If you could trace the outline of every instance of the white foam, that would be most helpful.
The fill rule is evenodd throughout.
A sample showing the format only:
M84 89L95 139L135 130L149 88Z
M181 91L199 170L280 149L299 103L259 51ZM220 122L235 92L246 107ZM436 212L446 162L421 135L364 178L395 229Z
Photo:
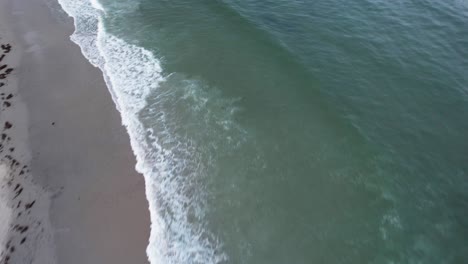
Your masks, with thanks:
M178 177L184 170L185 164L197 162L192 160L185 160L184 156L190 156L190 142L178 142L174 140L173 147L162 147L156 133L170 133L163 126L170 121L165 119L166 115L162 112L159 116L161 131L155 131L151 128L145 128L138 118L139 113L146 105L146 100L150 93L157 91L164 80L159 62L152 53L142 48L128 43L106 32L101 21L104 9L99 2L87 0L59 0L60 4L65 11L74 18L76 30L70 38L79 45L83 53L88 60L103 71L104 77L130 136L131 145L137 160L136 169L145 176L146 192L150 208L151 224L150 242L147 250L147 254L151 263L162 263L166 264L175 263L219 263L227 259L226 255L221 252L221 243L204 229L202 223L192 223L189 219L188 208L192 209L198 217L203 216L203 200L196 197L187 195L186 190L188 183L185 177ZM163 140L171 140L170 135ZM179 153L185 153L182 157Z
M103 6L101 5L99 1L95 0L90 0L91 5L96 9L100 10L101 11L105 12L105 10Z

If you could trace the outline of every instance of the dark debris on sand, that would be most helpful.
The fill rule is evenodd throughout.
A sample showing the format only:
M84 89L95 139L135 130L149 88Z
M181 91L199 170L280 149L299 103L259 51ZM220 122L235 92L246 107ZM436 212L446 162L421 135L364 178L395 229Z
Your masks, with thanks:
M34 205L36 201L35 200L33 201L32 202L25 205L25 209L31 209Z
M9 53L11 50L11 45L9 44L1 44L0 46L4 53Z
M6 121L4 125L4 129L9 129L13 126L10 122Z
M6 77L10 74L11 74L14 69L12 68L6 68L9 66L6 64L2 64L4 65L0 65L0 79L6 79ZM3 53L4 54L0 55L0 62L5 58L6 54L10 52L11 50L11 45L9 44L1 44L0 46L3 51ZM4 82L0 82L0 87L4 86Z
M8 180L7 185L13 193L16 205L16 220L13 220L18 224L11 224L10 227L12 231L5 246L0 249L0 264L11 264L16 263L16 255L22 254L20 249L24 247L29 233L34 231L44 230L40 221L33 221L34 225L30 223L31 218L27 216L33 211L36 203L35 199L25 201L26 187L17 181L16 177L29 173L28 166L20 163L14 156L15 151L15 147L11 146L11 136L15 136L13 132L7 131L13 127L13 123L9 121L5 121L0 137L0 152L2 162L9 163L12 174ZM15 70L8 66L5 62L0 64L0 105L3 106L2 111L9 111L7 108L11 107L14 103L14 94L5 90L5 87L8 83L6 79ZM4 60L7 55L12 50L12 46L8 43L0 44L0 63ZM55 125L54 121L51 125ZM26 224L28 221L30 224Z

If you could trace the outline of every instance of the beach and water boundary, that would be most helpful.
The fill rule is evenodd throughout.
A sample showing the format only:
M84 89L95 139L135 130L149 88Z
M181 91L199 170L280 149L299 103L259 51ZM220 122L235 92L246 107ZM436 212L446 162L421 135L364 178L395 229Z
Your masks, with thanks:
M2 63L7 63L13 70L2 88L3 98L13 94L13 99L8 98L9 107L2 106L1 119L12 123L12 127L8 129L14 136L8 135L9 145L5 147L2 156L8 153L10 147L16 148L10 156L15 159L13 170L9 172L11 160L1 159L6 165L2 165L2 200L7 201L1 213L2 223L2 260L12 263L147 263L145 249L148 243L150 222L143 177L134 170L135 159L129 145L128 138L100 71L89 64L76 45L68 39L74 29L71 21L55 1L1 1L1 43L11 45L11 51ZM18 207L14 198L24 200ZM26 212L17 216L26 205ZM12 188L12 193L5 192L7 187ZM19 189L21 194L14 197Z
M34 177L51 191L52 226L60 226L53 235L58 241L58 259L73 258L86 262L128 261L149 258L154 263L364 263L409 263L419 261L427 263L459 263L466 259L466 191L467 124L466 59L467 33L465 3L424 0L401 3L378 1L329 2L228 0L210 1L99 0L79 1L42 2L36 7L47 12L27 13L26 1L17 1L10 5L12 28L25 48L24 60L7 78L28 71L30 78L20 78L20 94L31 111L30 134ZM21 89L43 83L56 88L44 97L42 89ZM108 228L98 219L111 219L117 224ZM102 125L102 116L113 117L109 127ZM144 173L146 181L134 171L135 154L137 158L137 170ZM112 256L112 248L131 255ZM132 217L151 213L151 232L149 218ZM132 148L128 144L128 137L120 123L127 127ZM96 243L83 246L83 241L93 241L102 236ZM45 58L56 58L43 68ZM127 232L123 241L118 239L122 231ZM53 25L68 25L65 31ZM77 118L91 115L93 120ZM97 68L91 67L82 54ZM15 121L11 130L20 127Z

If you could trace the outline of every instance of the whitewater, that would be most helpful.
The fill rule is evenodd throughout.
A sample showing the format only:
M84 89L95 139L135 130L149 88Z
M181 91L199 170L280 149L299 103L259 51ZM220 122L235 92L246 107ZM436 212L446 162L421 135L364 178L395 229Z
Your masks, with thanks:
M164 75L158 59L149 51L141 47L131 44L106 32L102 17L107 16L104 7L96 0L59 0L60 5L66 13L74 19L75 32L71 36L71 40L79 45L83 54L93 65L101 70L107 85L129 135L132 148L137 159L136 170L144 175L151 220L151 231L147 254L151 263L217 263L227 260L227 256L222 252L222 243L211 234L203 228L203 223L194 224L190 222L187 211L189 206L198 206L197 217L203 218L203 209L197 205L190 205L198 200L194 197L188 197L184 190L188 188L190 183L185 179L178 177L177 170L189 161L177 157L176 151L189 151L178 143L173 149L163 148L158 142L158 138L154 136L155 132L152 128L146 128L139 119L140 112L147 104L146 100L150 93L158 90L160 86L171 74ZM160 120L162 125L166 122L162 113ZM170 210L171 214L163 213Z
M405 3L366 1L342 2L225 0L217 1L106 0L92 1L58 0L63 8L75 20L75 32L70 38L80 46L85 57L101 71L128 133L137 162L136 169L144 175L152 225L147 254L152 263L414 263L457 263L466 258L466 158L467 105L466 88L466 8L457 4L427 0Z

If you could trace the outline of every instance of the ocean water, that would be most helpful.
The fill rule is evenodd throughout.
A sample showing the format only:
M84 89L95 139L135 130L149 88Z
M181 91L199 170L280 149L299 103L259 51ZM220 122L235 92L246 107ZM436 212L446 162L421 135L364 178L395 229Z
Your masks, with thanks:
M132 146L138 161L137 170L144 174L152 221L150 242L147 251L151 263L258 263L468 263L468 2L461 0L446 1L424 0L392 1L368 0L345 1L277 0L254 1L250 0L58 0L65 11L75 19L75 31L72 38L94 66L100 67L129 133Z

